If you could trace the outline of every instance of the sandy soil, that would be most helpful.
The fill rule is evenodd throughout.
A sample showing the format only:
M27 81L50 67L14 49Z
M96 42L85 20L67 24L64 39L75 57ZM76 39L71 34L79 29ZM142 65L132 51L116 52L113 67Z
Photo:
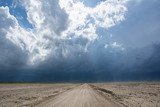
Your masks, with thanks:
M100 84L93 84L95 85L102 88L102 89L109 90L111 94L113 95L109 97L112 98L116 99L116 101L125 105L129 107L160 107L160 82L144 82L140 83L136 82L134 83L116 83Z
M47 100L55 96L76 86L78 85L76 84L0 84L0 107L31 107L39 103Z
M0 84L0 107L160 107L160 83L158 82L153 83L146 82L140 83L136 82L138 83L117 83L85 84Z

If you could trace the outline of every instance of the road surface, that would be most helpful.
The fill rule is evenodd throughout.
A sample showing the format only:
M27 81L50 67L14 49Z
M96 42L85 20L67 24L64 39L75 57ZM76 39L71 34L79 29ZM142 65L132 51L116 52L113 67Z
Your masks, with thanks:
M110 100L108 100L103 96L95 89L91 86L87 84L83 84L83 85L77 87L73 89L67 91L61 94L57 95L57 96L46 101L42 102L35 106L38 107L123 107L122 105L117 103L113 101L113 98L112 101Z

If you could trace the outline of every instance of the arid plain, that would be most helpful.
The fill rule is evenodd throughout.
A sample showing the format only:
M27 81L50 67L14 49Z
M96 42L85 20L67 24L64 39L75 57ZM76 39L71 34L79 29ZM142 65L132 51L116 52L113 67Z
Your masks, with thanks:
M122 82L116 83L100 83L70 84L72 83L60 84L44 84L18 83L14 83L0 84L0 107L160 107L160 82Z

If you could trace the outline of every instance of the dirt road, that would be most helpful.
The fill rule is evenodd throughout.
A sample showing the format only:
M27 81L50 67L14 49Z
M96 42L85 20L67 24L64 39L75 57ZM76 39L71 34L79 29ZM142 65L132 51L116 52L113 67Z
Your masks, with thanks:
M67 91L55 97L41 103L36 106L39 107L120 107L123 106L113 101L113 98L112 101L106 98L102 95L93 87L87 84L83 84L83 85L77 87L73 89Z

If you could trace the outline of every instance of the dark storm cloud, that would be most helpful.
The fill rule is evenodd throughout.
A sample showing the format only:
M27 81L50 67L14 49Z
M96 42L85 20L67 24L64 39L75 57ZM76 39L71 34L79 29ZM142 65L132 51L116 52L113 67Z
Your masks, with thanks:
M160 54L156 52L159 51L159 44L152 46L141 49L132 49L125 53L126 54L119 52L113 54L106 51L101 50L97 51L96 55L92 52L95 50L91 50L90 49L90 53L81 54L79 57L79 53L75 54L75 55L65 59L63 58L50 58L34 69L26 69L18 73L19 75L17 80L17 78L14 80L21 81L23 80L26 81L50 82L54 81L65 82L63 81L80 82L91 82L112 81L125 81L130 80L128 81L145 80L159 80L160 76L159 67L160 62L159 60ZM147 55L145 53L149 48L153 49L153 52ZM97 50L101 47L97 47L96 51Z
M0 38L0 81L14 81L16 79L18 71L22 68L26 66L27 56L27 54L21 51L18 47L14 45L8 40L1 35Z
M0 45L1 43L0 48L0 70L7 69L11 69L18 68L24 65L25 65L26 61L25 63L27 57L28 56L17 47L15 46L9 41L4 38L0 37Z
M158 44L159 45L155 45L153 53L145 57L143 57L148 48L142 49L134 49L124 55L124 54L120 53L112 54L108 52L109 53L104 53L104 51L100 50L97 53L97 55L91 53L81 54L81 57L77 52L77 55L70 57L66 59L62 58L50 58L35 68L27 68L18 70L15 72L1 72L1 80L12 81L17 81L38 82L62 82L66 81L77 82L90 82L111 81L118 81L135 80L133 81L140 80L159 80L160 76L159 68L160 60L160 54L156 52L160 50L160 45ZM10 74L7 77L6 74ZM5 76L6 78L3 77Z

